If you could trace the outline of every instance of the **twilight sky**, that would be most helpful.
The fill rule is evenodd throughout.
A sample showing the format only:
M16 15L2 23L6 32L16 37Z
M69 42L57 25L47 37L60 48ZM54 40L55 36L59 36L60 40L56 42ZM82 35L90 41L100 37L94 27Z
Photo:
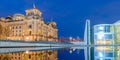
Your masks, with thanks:
M10 16L16 13L21 13L25 15L25 10L28 9L33 8L33 3L35 3L37 8L44 14L42 15L45 21L48 22L52 20L50 19L52 19L57 22L57 26L59 30L58 33L60 38L61 37L67 37L71 36L75 37L80 36L82 39L84 36L84 29L85 21L86 19L90 19L91 21L91 26L96 25L94 24L109 23L113 23L119 20L120 20L120 0L1 0L0 3L0 17L7 17L9 14Z

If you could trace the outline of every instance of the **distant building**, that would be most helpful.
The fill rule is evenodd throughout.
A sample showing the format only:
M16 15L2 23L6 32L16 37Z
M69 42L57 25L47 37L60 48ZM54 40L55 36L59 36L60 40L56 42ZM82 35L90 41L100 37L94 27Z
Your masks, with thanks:
M71 37L67 38L59 38L59 42L82 42L82 40L80 39L76 39L74 38Z
M6 39L15 40L26 40L41 41L39 40L48 41L57 41L58 39L58 30L56 26L56 22L53 22L45 23L43 19L42 18L42 12L38 10L35 6L34 4L34 7L32 9L28 9L27 8L25 17L23 14L15 14L12 16L7 17L5 18L1 18L0 20L0 24L3 26L8 28L9 29L9 33L6 37Z

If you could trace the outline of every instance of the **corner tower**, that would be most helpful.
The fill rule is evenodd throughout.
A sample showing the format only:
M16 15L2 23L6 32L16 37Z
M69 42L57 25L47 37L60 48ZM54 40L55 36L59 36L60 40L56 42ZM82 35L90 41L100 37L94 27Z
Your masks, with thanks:
M33 4L33 8L31 9L27 9L26 12L26 16L29 18L36 18L37 19L41 17L42 13L42 12L37 9L35 4Z

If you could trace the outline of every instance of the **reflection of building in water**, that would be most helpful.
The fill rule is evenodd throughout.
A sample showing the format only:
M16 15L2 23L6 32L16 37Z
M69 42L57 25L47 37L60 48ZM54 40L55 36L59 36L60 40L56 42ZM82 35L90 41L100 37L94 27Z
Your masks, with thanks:
M91 30L90 24L90 20L88 19L87 18L86 22L84 34L84 42L82 42L82 45L86 44L84 45L91 45L91 40L90 42L91 38L91 32L90 28ZM85 52L84 51L85 55L85 60L91 60L91 55L90 57L91 52L90 51L90 47L86 47L84 48Z
M47 51L33 51L35 52L28 51L24 52L12 53L4 54L0 54L0 60L57 60L58 59L57 56L57 51L53 50L55 51L49 50Z
M57 30L56 26L56 22L53 22L45 23L43 19L42 18L42 12L38 10L35 6L34 4L34 8L26 10L26 16L25 16L22 14L15 14L12 16L10 16L6 18L0 18L0 24L4 27L4 31L5 30L3 34L1 35L0 36L5 37L3 36L4 34L5 36L7 37L2 39L18 40L33 40L37 41L42 40L46 41L44 40L51 41L57 41L58 36L57 35L58 28ZM8 29L5 29L6 28Z
M117 22L113 24L103 24L95 25L94 28L94 45L109 45L120 44L120 21ZM94 60L120 60L119 56L120 58L120 47L118 46L114 47L116 46L100 46L98 47L94 47Z
M114 39L114 26L111 24L101 24L99 25L95 25L94 28L94 45L113 45L115 40ZM94 60L113 60L116 58L114 57L115 53L114 48L115 50L114 46L100 46L98 47L94 47L94 53L95 57L94 55Z

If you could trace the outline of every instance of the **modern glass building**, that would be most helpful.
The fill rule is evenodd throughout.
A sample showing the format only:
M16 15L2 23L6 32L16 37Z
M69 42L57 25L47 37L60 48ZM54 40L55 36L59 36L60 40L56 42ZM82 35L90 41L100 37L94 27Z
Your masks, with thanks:
M105 46L107 45L111 45L115 44L115 39L114 32L115 34L114 29L114 25L112 24L98 24L100 25L95 25L94 28L94 32L93 30L94 36L93 37L94 43L93 41L94 44L92 45L96 45L94 48L94 60L116 60L115 55L116 55L115 51L115 47L113 46Z
M115 40L116 44L120 44L120 21L116 21L118 22L114 23L115 33Z
M113 45L114 43L114 25L112 24L101 24L99 25L95 25L94 28L94 44L97 45Z
M91 45L91 42L93 47L91 49L87 47L87 52L88 54L86 55L90 55L93 57L88 56L85 58L89 58L87 60L91 59L94 60L120 60L120 21L118 21L113 24L102 24L94 25L93 29L92 30L91 32L90 26L90 22L88 19L86 22L85 32L84 36L85 34L84 38L86 46L87 45ZM91 52L93 53L90 53Z
M119 45L118 46L117 45L115 50L116 60L120 60L120 21L118 21L114 23L115 35L114 33L115 39L115 44Z

